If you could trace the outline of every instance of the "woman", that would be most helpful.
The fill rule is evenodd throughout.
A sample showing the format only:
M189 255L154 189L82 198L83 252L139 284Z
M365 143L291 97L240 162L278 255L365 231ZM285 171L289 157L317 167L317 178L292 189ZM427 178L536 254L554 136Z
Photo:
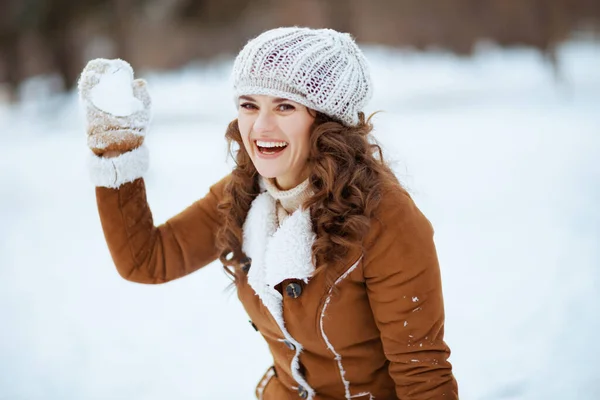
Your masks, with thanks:
M372 124L362 114L373 90L365 57L349 35L326 29L291 28L272 29L249 41L237 57L233 69L233 82L238 118L227 127L226 138L230 146L237 144L236 167L201 199L162 225L155 228L146 198L143 175L148 165L148 152L142 141L150 119L150 101L144 81L133 80L133 70L122 60L94 60L85 68L78 87L88 116L88 143L93 152L90 165L104 234L117 269L125 279L143 283L163 283L185 276L218 259L233 277L239 297L254 326L266 340L275 361L257 386L256 394L259 399L458 399L457 387L448 358L450 351L443 339L444 311L440 274L433 238L433 230L381 157L380 148L371 141Z

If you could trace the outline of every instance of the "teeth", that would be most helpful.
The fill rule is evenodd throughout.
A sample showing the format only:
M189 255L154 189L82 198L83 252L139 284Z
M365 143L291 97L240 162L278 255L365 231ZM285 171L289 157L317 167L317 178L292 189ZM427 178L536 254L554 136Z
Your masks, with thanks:
M270 142L258 140L256 142L257 146L262 147L268 148L279 147L286 147L288 144L285 142Z

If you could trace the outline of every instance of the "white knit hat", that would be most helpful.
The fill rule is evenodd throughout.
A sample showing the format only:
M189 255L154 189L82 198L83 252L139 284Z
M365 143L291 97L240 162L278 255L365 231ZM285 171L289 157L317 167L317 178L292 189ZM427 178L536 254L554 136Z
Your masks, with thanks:
M233 69L233 83L236 102L241 95L267 95L285 98L299 103L305 106L341 120L344 124L352 126L359 123L358 113L362 111L372 96L372 86L368 64L363 54L350 35L330 29L315 29L295 27L285 27L270 30L249 41L236 58Z

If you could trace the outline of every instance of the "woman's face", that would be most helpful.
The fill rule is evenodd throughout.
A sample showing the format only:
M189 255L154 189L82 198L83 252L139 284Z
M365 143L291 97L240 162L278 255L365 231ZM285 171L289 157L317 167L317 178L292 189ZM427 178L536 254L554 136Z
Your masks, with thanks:
M294 187L303 182L308 176L307 163L310 147L309 143L310 129L315 118L305 106L290 100L263 95L240 96L238 107L238 125L245 148L259 174L266 178L275 178L276 182L280 189L286 190Z

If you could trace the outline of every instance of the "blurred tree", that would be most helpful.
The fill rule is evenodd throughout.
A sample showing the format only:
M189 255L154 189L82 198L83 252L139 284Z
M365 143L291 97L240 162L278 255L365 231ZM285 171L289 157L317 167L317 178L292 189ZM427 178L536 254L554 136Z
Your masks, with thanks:
M101 15L106 24L108 34L116 45L118 57L127 59L129 54L129 46L128 29L129 21L142 2L138 0L88 0L84 1L70 0L37 0L41 3L38 9L41 14L40 18L39 31L47 44L52 60L64 83L65 89L70 90L75 86L79 73L83 67L83 60L81 56L82 47L74 30L74 25L81 20L93 15Z
M75 30L76 25L90 16L101 15L106 24L107 30L116 45L118 57L127 58L129 52L128 23L135 10L143 2L139 0L88 0L84 1L70 0L2 0L0 5L0 55L4 62L5 79L9 84L11 98L16 98L17 87L21 80L25 78L22 74L24 61L28 54L29 49L21 49L22 38L29 33L35 35L40 41L53 70L61 77L64 89L69 90L75 86L84 62L81 56L83 45Z
M9 85L9 96L11 100L16 100L16 94L19 83L24 78L21 73L19 50L19 42L23 32L29 30L38 22L36 13L30 11L35 8L37 0L31 0L15 1L5 0L0 2L0 58L1 66L4 71L4 78L0 77L0 83L3 79Z
M183 0L177 7L175 13L176 18L184 22L197 23L210 28L219 28L230 27L236 24L250 6L257 7L259 2L264 2L264 0Z
M0 81L7 82L14 92L20 82L32 73L57 72L62 78L66 89L72 88L83 65L83 52L95 36L108 37L115 50L111 55L133 60L145 67L173 68L197 58L213 56L225 52L235 53L248 39L266 29L284 25L303 25L315 27L328 27L351 33L362 43L374 43L392 46L409 46L419 49L435 47L448 49L459 54L470 54L481 39L492 41L502 46L526 45L540 49L556 65L556 46L581 28L598 33L600 25L600 0L455 0L442 2L435 0L371 0L367 3L360 0L307 0L300 2L267 0L0 0ZM31 36L37 37L38 50L31 50ZM33 71L24 67L33 63L42 66Z
M355 32L355 23L354 18L356 7L350 0L329 0L325 2L326 14L329 21L329 27L342 32Z
M143 5L145 3L140 0L109 0L107 5L109 9L108 11L112 14L112 18L108 18L109 22L109 31L112 32L112 37L116 47L116 56L126 60L130 59L131 49L131 42L129 33L132 16L136 14Z

